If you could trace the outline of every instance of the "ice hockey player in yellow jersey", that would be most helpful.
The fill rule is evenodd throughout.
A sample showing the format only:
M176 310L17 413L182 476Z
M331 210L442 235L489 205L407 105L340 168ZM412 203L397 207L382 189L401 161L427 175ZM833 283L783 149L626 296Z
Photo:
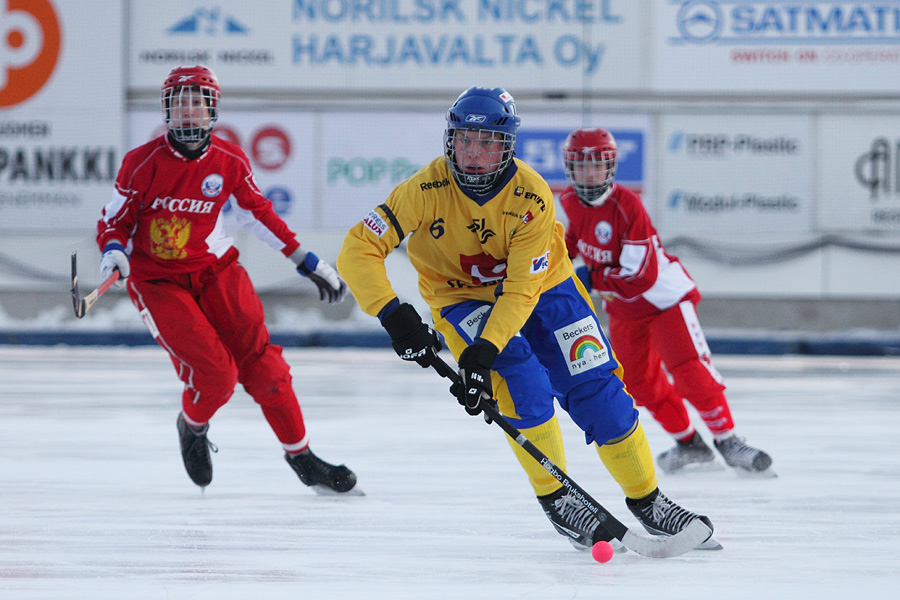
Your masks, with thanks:
M566 250L563 226L557 221L552 193L544 179L530 166L514 157L519 118L513 97L502 88L473 87L463 92L447 112L443 154L404 182L347 233L337 261L338 269L363 311L379 318L400 358L429 368L442 345L439 337L410 304L401 302L387 277L384 259L406 239L409 259L417 272L420 293L431 309L431 320L457 361L463 385L457 389L458 400L473 416L480 413L479 401L495 398L501 413L559 467L565 469L564 448L554 406L554 398L584 432L587 444L594 444L603 463L624 492L629 509L651 534L673 535L697 518L713 529L709 519L682 508L659 491L652 456L633 401L622 383L621 370L598 320L589 296L575 275ZM509 441L552 525L578 548L589 549L596 541L612 539L590 512L516 443Z

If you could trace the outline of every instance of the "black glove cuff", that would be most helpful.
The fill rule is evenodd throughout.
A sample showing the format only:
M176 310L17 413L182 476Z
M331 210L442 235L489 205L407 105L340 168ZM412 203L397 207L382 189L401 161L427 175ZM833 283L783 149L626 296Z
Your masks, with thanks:
M478 340L464 350L460 357L460 366L472 366L485 369L490 370L499 352L499 350L491 343L486 341Z
M423 324L422 320L420 316L412 305L408 303L403 303L396 309L382 319L382 325L390 336L392 340L401 340L411 335L419 329Z

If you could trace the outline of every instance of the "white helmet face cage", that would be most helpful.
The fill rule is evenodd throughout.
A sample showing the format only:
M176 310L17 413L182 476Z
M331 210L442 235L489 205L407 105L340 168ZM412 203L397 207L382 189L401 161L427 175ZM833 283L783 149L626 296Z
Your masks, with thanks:
M567 151L565 158L565 168L568 181L577 193L580 200L585 203L594 206L602 204L610 194L616 173L616 150L587 152ZM576 168L578 172L576 177Z
M173 138L180 143L194 143L206 141L218 116L219 93L216 89L209 87L183 86L181 87L169 87L162 90L162 107L165 123Z
M462 127L456 128L446 128L444 136L445 153L449 167L459 185L477 195L484 195L493 190L499 178L503 176L513 159L516 139L516 132L497 131L484 128L479 129ZM496 141L502 143L502 148L498 151L491 151ZM461 162L456 154L460 151L466 153Z

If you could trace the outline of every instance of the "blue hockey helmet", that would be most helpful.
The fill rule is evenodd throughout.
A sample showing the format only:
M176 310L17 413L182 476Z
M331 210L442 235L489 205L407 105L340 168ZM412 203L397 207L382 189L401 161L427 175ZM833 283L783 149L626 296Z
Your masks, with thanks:
M492 191L513 161L517 131L521 121L513 97L502 88L471 87L462 93L446 113L447 126L444 136L444 148L446 161L457 183L463 188L477 195L484 195ZM477 150L471 143L466 147L465 156L458 155L463 144L475 140L479 141L481 148ZM488 142L500 142L499 150L490 147Z

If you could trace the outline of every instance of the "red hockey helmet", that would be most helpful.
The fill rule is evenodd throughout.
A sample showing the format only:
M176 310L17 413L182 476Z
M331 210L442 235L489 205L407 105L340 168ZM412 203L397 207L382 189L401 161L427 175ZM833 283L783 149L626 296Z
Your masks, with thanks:
M182 143L202 142L207 139L218 116L218 107L220 95L219 83L214 73L207 67L199 65L189 67L181 66L172 69L166 77L161 90L161 99L164 118L167 127L174 139Z
M596 206L602 204L610 194L615 177L617 158L617 144L611 133L604 128L579 128L569 133L563 148L563 154L567 179L578 195L579 199L586 204Z

